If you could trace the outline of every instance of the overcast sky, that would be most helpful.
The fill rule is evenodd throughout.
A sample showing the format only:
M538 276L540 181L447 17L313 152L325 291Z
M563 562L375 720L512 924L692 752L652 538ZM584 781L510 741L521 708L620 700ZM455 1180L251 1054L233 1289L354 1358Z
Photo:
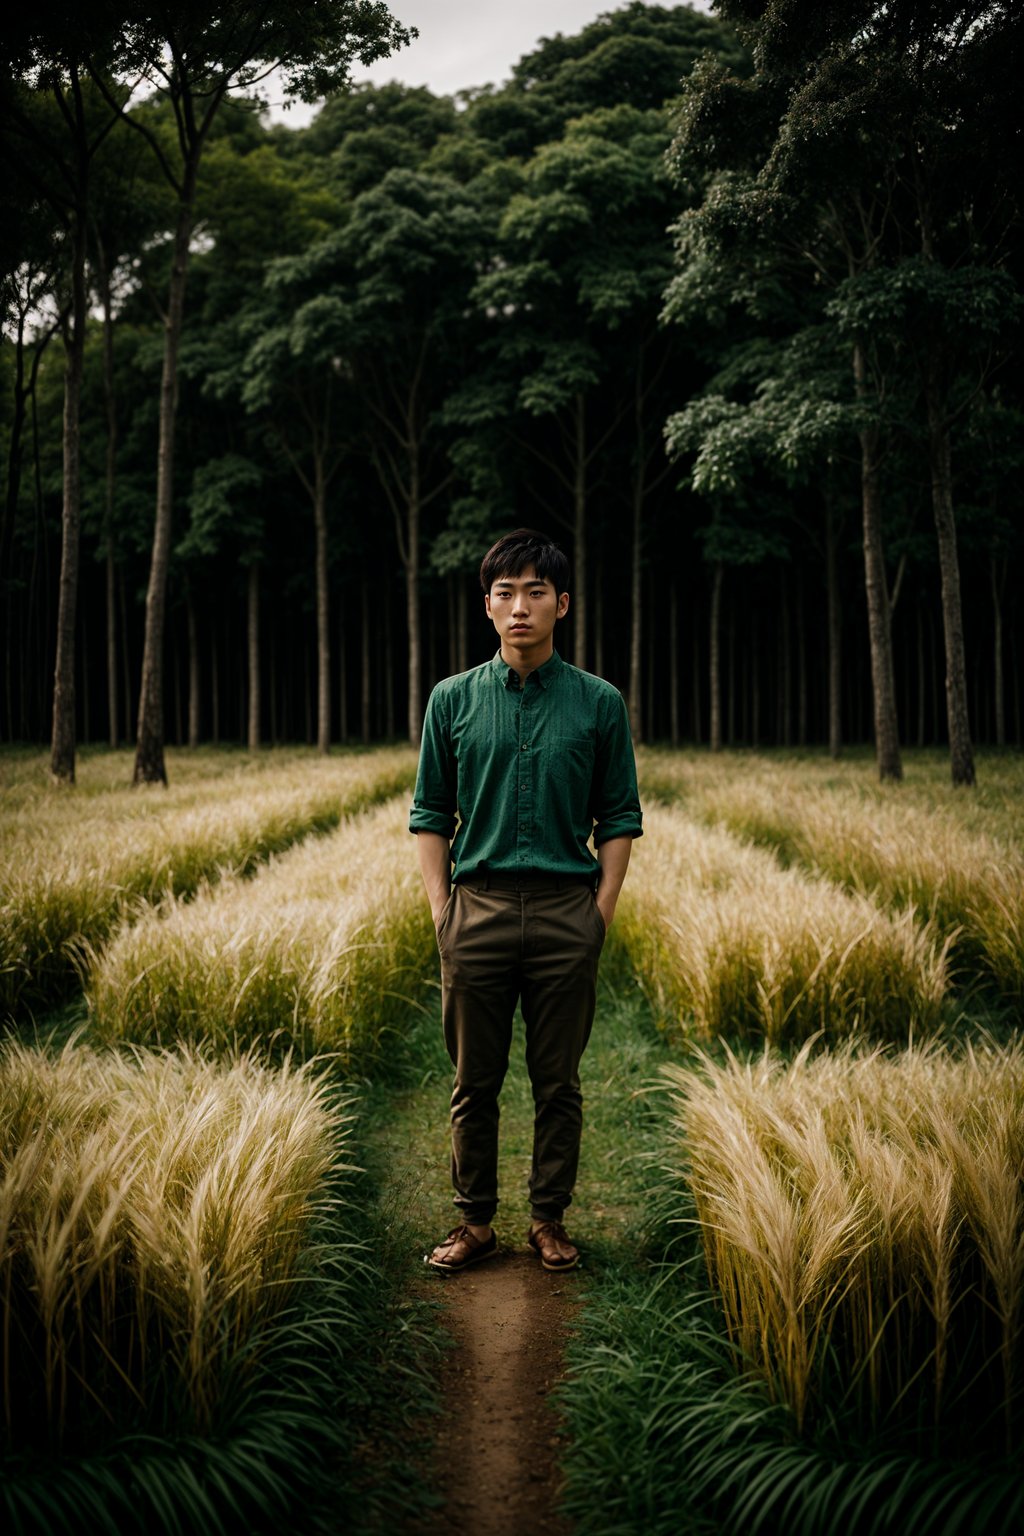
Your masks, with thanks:
M620 8L613 0L462 0L391 0L389 8L397 20L419 29L420 36L410 46L366 69L356 64L352 77L381 83L396 79L411 85L427 85L437 94L451 94L458 90L507 80L513 65L543 37L575 33L602 13ZM274 110L271 115L298 128L311 115L298 104L283 116ZM710 0L691 0L695 9L710 11Z

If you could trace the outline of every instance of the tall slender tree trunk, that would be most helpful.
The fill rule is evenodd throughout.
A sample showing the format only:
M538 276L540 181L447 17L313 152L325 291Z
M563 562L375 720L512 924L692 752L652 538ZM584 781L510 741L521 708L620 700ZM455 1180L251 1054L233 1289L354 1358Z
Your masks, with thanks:
M574 648L573 663L585 671L587 656L586 640L587 634L587 582L588 576L586 510L586 397L581 393L576 398L574 411L575 451L573 496L574 506L574 582L573 601L574 623Z
M317 668L317 751L324 756L328 753L330 742L330 633L327 532L327 488L323 452L317 452L314 470L314 495L313 502L315 537Z
M95 237L96 259L96 275L100 291L103 320L103 383L106 424L103 536L106 574L106 662L108 709L108 739L111 749L117 748L119 739L117 657L116 592L114 538L114 500L118 430L117 404L114 371L114 325L110 275L103 241L97 232Z
M642 594L641 581L643 538L643 508L645 493L646 459L644 433L642 377L641 369L643 352L641 348L635 373L634 408L634 450L636 457L632 488L631 551L631 612L629 698L630 721L634 742L643 740L640 708L642 637ZM649 729L654 723L648 719Z
M921 601L919 597L916 607L916 650L918 690L917 695L917 734L916 743L919 749L923 748L925 740L925 717L927 678L926 671L923 615Z
M780 582L780 622L779 645L780 654L779 679L780 707L779 733L783 745L788 748L792 745L792 716L791 625L789 583L784 570Z
M692 612L692 645L691 650L692 666L691 686L692 690L692 724L694 741L698 746L702 740L701 681L700 650L700 623L697 605L695 602Z
M724 569L723 561L719 560L714 565L710 607L709 632L710 749L714 752L722 751L722 739L720 669L720 621L721 597Z
M86 248L83 180L83 202L74 215L72 238L72 311L66 355L63 422L63 493L61 558L52 715L51 754L51 774L55 780L68 783L75 782L75 646L79 564L80 522L80 475L79 422L87 305L85 275Z
M751 642L750 646L751 668L750 694L751 706L750 744L756 748L760 743L761 698L760 687L760 659L758 629L758 615L756 609L751 614Z
M167 580L170 556L173 504L174 445L178 394L178 360L183 322L190 241L193 225L196 166L186 168L176 227L164 340L164 356L160 391L156 513L147 597L134 778L135 783L167 782L164 754L163 673Z
M830 757L835 760L840 756L842 745L842 701L841 692L842 670L841 658L842 636L842 620L838 573L838 530L831 502L826 499L825 517L826 589L828 646L828 736Z
M808 739L809 693L808 678L803 577L799 569L796 574L796 613L797 677L797 742L800 748L806 748Z
M881 781L902 780L902 765L898 734L891 633L891 613L884 559L879 458L880 454L880 435L877 427L869 426L860 431L863 542L873 698L875 743L878 774ZM867 399L868 393L867 364L862 345L858 343L854 350L854 373L858 399Z
M418 456L414 456L411 469L407 518L407 548L408 556L405 567L405 593L408 636L408 739L412 745L419 745L422 726L422 655L420 627L419 559L420 521L420 497ZM393 722L388 734L393 734Z
M369 584L365 578L362 584L361 604L360 651L361 655L360 686L361 738L364 744L368 744L371 738L371 642Z
M1003 662L1003 633L1002 602L1006 573L1006 559L999 560L993 553L990 557L990 578L993 608L993 682L995 738L997 747L1006 746L1005 698Z
M393 630L392 610L389 591L384 607L384 675L385 733L388 740L394 740L396 735L394 643ZM419 654L418 629L418 605L416 606L417 630L416 644L417 658Z
M248 663L248 713L247 730L248 750L258 752L260 741L261 696L259 645L260 595L259 565L255 558L249 565L247 576L247 641Z
M467 585L466 578L460 574L457 578L457 631L458 637L457 660L457 672L463 672L469 668L468 652L468 614Z
M124 571L122 567L118 572L118 608L122 640L121 651L122 695L125 714L124 731L126 740L130 740L133 735L132 705L133 691L131 680L131 659L127 616L126 583Z
M943 415L939 385L932 374L926 388L933 513L938 541L946 667L946 696L952 783L956 786L971 786L976 779L970 731L959 567L953 498L949 430Z
M736 593L734 582L728 605L727 643L726 715L725 738L730 747L736 743Z
M673 747L679 746L680 739L679 690L679 615L678 584L674 576L670 583L669 610L669 679L670 701L670 740Z
M200 736L200 671L196 607L190 588L186 588L186 619L188 662L188 744L189 748L198 748Z
M343 610L339 615L338 632L338 689L339 737L342 744L347 744L349 737L348 683L348 649Z
M210 631L211 712L212 740L214 747L220 744L220 670L216 626L211 624Z

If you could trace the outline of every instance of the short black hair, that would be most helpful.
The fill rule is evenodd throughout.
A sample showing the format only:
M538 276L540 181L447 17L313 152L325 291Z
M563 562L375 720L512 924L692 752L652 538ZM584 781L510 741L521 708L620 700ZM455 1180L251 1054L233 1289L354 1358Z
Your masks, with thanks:
M495 581L505 578L517 577L532 566L538 579L551 581L557 595L569 591L570 573L569 561L563 552L548 536L533 529L519 528L503 536L487 552L480 566L480 581L484 592L488 594Z

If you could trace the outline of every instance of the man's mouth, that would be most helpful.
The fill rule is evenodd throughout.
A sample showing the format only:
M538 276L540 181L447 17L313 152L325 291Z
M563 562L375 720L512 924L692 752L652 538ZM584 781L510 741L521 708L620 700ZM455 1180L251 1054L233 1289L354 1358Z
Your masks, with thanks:
M512 633L527 631L529 630L530 626L526 624L515 624L510 627Z

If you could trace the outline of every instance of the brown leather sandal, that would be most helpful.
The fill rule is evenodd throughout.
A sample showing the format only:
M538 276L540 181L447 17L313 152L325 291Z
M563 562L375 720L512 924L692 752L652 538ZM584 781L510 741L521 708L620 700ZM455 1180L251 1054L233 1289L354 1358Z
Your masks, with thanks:
M579 1251L569 1238L561 1222L549 1221L530 1228L527 1238L528 1245L539 1255L543 1267L548 1271L566 1270L576 1266L579 1259Z
M458 1271L473 1263L495 1256L498 1250L497 1234L492 1230L488 1239L480 1239L474 1236L467 1225L463 1224L451 1230L446 1237L425 1259L428 1266L439 1272Z

